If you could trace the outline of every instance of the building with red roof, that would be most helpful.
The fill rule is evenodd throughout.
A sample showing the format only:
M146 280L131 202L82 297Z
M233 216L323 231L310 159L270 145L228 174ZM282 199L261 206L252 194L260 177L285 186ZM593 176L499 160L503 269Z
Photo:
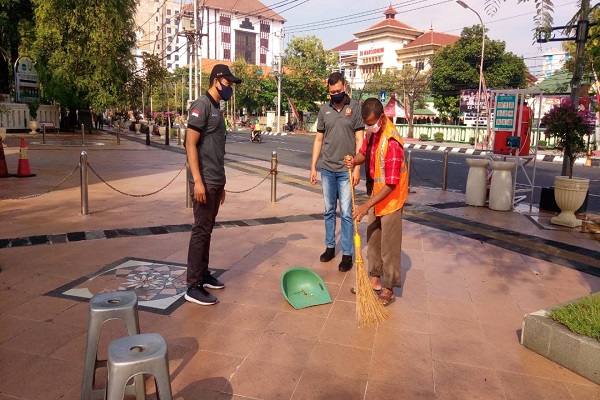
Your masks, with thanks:
M381 21L370 27L354 34L355 38L331 50L338 52L338 60L340 67L344 72L351 86L355 88L362 88L365 82L377 72L385 73L386 69L400 69L409 64L420 70L430 69L429 60L438 48L455 43L461 37L442 33L434 32L432 28L426 32L410 26L396 19L397 11L391 6L384 11L385 18Z

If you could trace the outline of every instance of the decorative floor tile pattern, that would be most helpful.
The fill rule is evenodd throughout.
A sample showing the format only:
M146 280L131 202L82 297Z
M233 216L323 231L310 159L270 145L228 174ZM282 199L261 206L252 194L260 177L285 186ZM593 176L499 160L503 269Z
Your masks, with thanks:
M126 258L117 261L103 268L93 275L80 278L68 284L46 293L46 295L73 299L80 301L87 301L95 294L121 290L132 290L138 295L138 307L142 310L166 315L170 314L185 301L183 297L187 289L186 280L186 265L134 258ZM213 276L218 277L225 270L211 270Z

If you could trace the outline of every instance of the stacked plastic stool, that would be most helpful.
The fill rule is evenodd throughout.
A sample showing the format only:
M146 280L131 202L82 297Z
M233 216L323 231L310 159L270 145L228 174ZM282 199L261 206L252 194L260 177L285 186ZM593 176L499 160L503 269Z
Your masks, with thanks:
M95 372L97 368L107 367L107 360L101 360L97 359L98 342L102 325L106 321L118 319L125 323L128 335L136 335L140 333L137 307L138 299L134 291L118 291L114 292L97 294L90 299L89 306L89 316L85 360L82 385L81 400L105 399L105 389L94 389ZM145 388L143 375L135 377L134 384L128 387L128 393L135 394L138 400L145 400Z
M167 353L167 344L161 335L154 333L149 333L123 337L110 342L108 353L108 375L107 400L122 400L125 394L126 385L129 379L147 374L152 375L155 379L158 398L162 400L172 400L172 396Z

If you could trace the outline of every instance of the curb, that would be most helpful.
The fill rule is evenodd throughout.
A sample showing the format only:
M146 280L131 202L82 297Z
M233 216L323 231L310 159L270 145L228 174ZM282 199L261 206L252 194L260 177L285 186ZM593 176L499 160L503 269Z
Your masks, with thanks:
M558 364L600 385L600 342L579 334L572 332L568 328L546 316L547 312L543 310L524 315L521 339L521 344L525 347Z
M452 153L455 153L471 155L493 155L494 153L488 150L478 150L473 148L453 147L454 146L438 145L422 144L406 143L406 149L426 150L435 151L445 151L447 150ZM536 154L536 160L539 161L563 163L563 157L559 155L541 154ZM600 158L596 157L592 157L592 166L596 167L600 167ZM575 165L585 165L586 159L585 157L581 157L575 160Z

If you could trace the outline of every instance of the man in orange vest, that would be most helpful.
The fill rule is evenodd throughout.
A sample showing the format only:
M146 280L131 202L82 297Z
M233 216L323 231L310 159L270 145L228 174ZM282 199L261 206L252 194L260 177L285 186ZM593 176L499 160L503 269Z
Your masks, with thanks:
M370 270L370 280L374 290L378 292L381 303L386 306L395 301L394 287L401 287L402 210L408 194L408 178L404 158L404 142L392 122L385 116L382 103L377 98L369 98L364 103L361 111L367 137L358 153L353 157L349 156L344 159L346 167L351 168L366 162L367 194L371 197L364 203L357 206L353 213L353 218L358 221L368 214L367 242L368 246L368 259Z

